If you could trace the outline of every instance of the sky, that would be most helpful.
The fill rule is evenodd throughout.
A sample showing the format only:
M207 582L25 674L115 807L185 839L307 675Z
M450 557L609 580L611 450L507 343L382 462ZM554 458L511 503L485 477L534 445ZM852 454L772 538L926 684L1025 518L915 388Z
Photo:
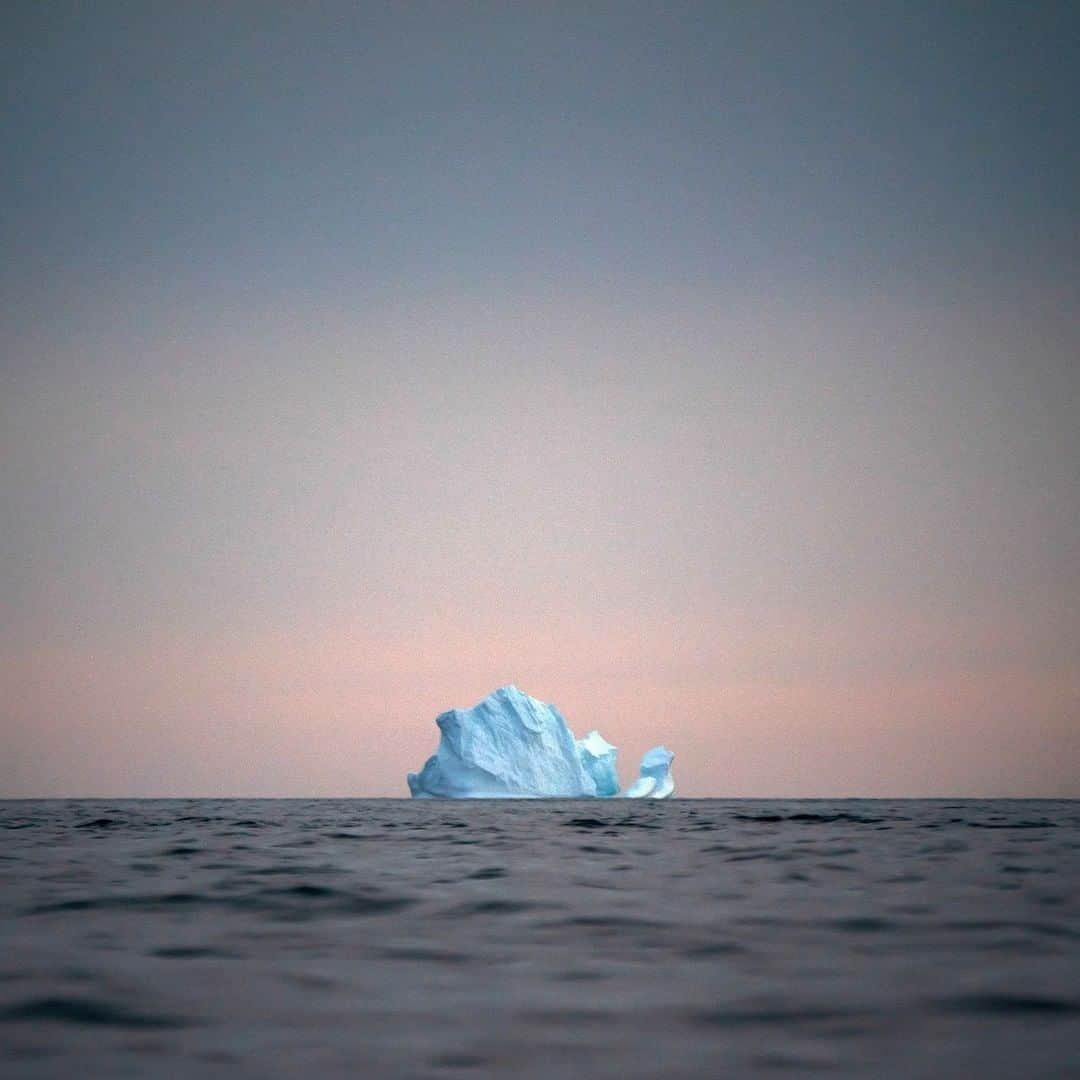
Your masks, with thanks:
M671 747L679 793L688 796L1080 796L1080 9L1074 3L745 2L703 4L5 3L0 20L0 753L0 796L397 796L438 742L433 717L509 683L558 706L578 735L596 727L619 748L624 783L650 745Z

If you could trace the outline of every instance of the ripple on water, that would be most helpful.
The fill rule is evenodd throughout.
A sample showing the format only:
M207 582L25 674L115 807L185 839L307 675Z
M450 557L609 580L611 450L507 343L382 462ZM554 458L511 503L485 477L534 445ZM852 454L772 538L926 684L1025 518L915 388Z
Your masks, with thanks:
M879 824L888 819L880 817L865 816L846 812L822 813L796 812L788 814L767 813L755 814L733 813L732 817L737 820L750 822L774 824L785 823L810 824L832 824L839 823L868 824Z
M339 890L311 883L302 883L286 887L262 889L224 896L205 893L179 893L85 897L34 906L24 911L25 915L34 916L96 911L152 912L192 907L202 907L266 913L272 915L298 917L323 914L368 915L393 912L416 903L411 897L390 894L372 889Z
M1068 1016L1080 1014L1080 1000L1050 996L1014 993L984 992L949 997L936 1001L936 1007L946 1012L982 1015Z
M190 1022L177 1017L136 1010L108 1000L97 998L52 996L35 998L12 1004L0 1009L0 1022L22 1022L96 1025L131 1028L156 1029L184 1027Z

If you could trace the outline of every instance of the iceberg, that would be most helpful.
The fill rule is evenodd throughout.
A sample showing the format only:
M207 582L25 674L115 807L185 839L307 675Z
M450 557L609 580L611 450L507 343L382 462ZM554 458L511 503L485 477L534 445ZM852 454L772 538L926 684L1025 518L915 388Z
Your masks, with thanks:
M623 797L632 798L652 798L657 799L670 797L674 791L674 782L670 769L674 754L661 745L646 752L642 759L639 778L623 793Z
M435 719L442 735L436 754L429 758L420 773L410 773L407 777L412 797L473 798L510 797L596 797L596 783L583 764L573 735L557 708L529 696L511 685L498 689L471 709L451 709Z
M470 709L450 709L435 718L441 736L438 748L418 773L407 773L408 785L413 798L609 798L620 794L616 763L617 750L595 730L578 741L557 709L509 685L496 690ZM649 751L642 760L641 777L623 794L629 797L667 798L675 791L669 768L673 755L661 746Z

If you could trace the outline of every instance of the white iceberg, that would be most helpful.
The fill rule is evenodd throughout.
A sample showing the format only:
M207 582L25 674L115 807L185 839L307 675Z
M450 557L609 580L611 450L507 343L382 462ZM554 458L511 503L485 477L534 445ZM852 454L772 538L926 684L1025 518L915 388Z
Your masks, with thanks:
M471 709L451 709L435 719L441 734L439 746L420 772L406 775L413 798L543 798L548 797L575 798L614 797L619 791L616 763L617 750L596 731L577 741L559 711L510 685L497 690ZM631 797L665 798L675 791L669 768L673 755L659 746L643 757L641 778L624 794Z
M596 782L583 764L573 735L558 710L509 685L495 691L473 708L448 710L435 719L442 735L436 754L430 757L419 774L407 774L413 797L475 798L498 797L596 797Z
M651 798L658 799L670 797L674 791L674 782L670 769L674 754L661 745L646 752L642 759L639 778L623 793L623 797L632 798Z

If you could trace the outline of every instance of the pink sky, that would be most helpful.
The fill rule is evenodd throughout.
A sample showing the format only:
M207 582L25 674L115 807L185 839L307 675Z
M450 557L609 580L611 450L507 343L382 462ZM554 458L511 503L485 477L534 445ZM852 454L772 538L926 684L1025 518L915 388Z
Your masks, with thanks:
M375 312L369 318L306 308L207 331L180 321L170 335L47 343L50 364L11 381L5 430L17 589L0 637L5 685L0 795L397 795L436 744L435 715L509 682L559 707L579 736L595 726L618 747L624 782L647 747L662 741L674 750L681 795L1080 795L1074 467L1063 456L1065 402L1013 365L1021 342L1056 349L1055 306L1032 309L1026 323L971 307L956 313L881 300L800 302L688 295L662 309L559 296L481 304L465 296Z

